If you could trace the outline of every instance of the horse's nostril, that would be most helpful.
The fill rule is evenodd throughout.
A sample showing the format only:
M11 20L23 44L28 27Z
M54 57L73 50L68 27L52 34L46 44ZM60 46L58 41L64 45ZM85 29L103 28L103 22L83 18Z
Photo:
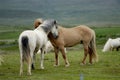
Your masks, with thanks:
M59 38L57 37L59 36L54 36L55 39Z

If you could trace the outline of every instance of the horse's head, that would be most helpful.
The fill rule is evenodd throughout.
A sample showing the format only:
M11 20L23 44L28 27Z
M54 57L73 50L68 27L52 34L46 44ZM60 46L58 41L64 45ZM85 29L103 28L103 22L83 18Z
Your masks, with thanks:
M54 37L56 39L58 36L58 26L56 20L50 19L52 20L46 20L39 26L42 27L47 34L51 33L53 35L53 39Z
M42 25L43 29L44 27L45 32L49 33L51 35L56 39L58 36L58 26L56 20L45 20L44 22L42 18L39 18L35 20L34 23L34 28L36 28L40 25ZM46 31L50 30L49 31L49 32Z
M58 38L58 26L56 20L53 20L53 26L51 30L51 32L53 36L55 39Z

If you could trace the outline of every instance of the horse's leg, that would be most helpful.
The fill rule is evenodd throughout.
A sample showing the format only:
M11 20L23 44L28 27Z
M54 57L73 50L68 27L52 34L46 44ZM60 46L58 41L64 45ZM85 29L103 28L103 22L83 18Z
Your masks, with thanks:
M70 65L68 61L66 56L65 49L64 47L61 47L60 50L64 59L65 63L65 66L68 67Z
M34 52L32 63L31 67L33 71L35 68L34 64L35 62L35 54Z
M28 53L27 63L28 65L28 75L31 75L31 68L34 68L32 67L31 67L32 65L35 66L33 65L34 61L33 63L34 59L33 61L34 53L33 51L35 50L30 49L30 53Z
M20 54L20 75L24 74L23 73L23 64L24 60L23 59L22 54Z
M59 61L58 57L59 49L54 47L55 55L55 65L53 66L59 66Z
M116 51L119 51L119 47L118 48L117 46Z
M84 47L84 57L82 61L82 65L86 64L86 61L85 61L87 57L88 51L88 46L84 44L83 43Z
M89 63L92 64L93 63L92 60L92 54L93 52L91 48L89 46L88 50L89 48Z
M44 64L44 49L41 48L41 59L40 57L41 61L40 59L41 65L40 64L42 70L43 68L44 70L43 62Z
M110 47L110 51L114 51L114 47Z
M31 60L32 56L29 55L27 60L28 68L28 75L31 75L31 70L32 58Z

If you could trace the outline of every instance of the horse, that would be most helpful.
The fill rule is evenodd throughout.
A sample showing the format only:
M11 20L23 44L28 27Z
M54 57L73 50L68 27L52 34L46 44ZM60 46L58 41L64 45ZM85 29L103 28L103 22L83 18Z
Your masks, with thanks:
M54 50L54 48L49 40L46 44L45 51L45 53L47 53ZM40 50L36 53L40 54L41 52L41 50ZM65 53L67 53L66 47L65 49Z
M39 18L34 21L34 26L38 26L34 28L36 28L41 24L43 23L43 19L41 18Z
M47 41L45 49L45 53L47 53L54 49L50 41ZM39 53L37 54L41 53L41 51L40 49L37 53Z
M48 37L54 47L55 55L55 66L59 66L58 55L59 50L62 54L63 58L65 62L65 66L68 67L70 65L67 58L65 53L65 49L63 48L67 47L71 47L77 44L83 44L84 50L84 57L81 64L83 65L86 64L86 58L89 53L89 63L92 64L93 62L93 60L97 62L98 60L98 56L96 50L96 36L94 30L93 30L88 27L84 25L81 25L76 27L70 28L65 28L61 26L58 26L58 29L59 37L55 39L55 37L54 39L52 33L50 33L49 32ZM38 25L33 26L36 28L37 26Z
M115 49L118 51L120 47L120 38L116 38L116 39L109 38L105 44L103 50L102 51L104 52L109 51L113 51Z
M46 44L48 40L47 35L51 32L55 39L56 38L58 37L58 28L56 20L50 19L51 20L46 20L40 25L35 29L33 30L26 30L21 33L18 40L19 44L20 56L20 75L24 74L23 73L23 62L25 61L27 62L28 70L28 75L31 75L31 68L34 69L34 60L35 52L36 54L38 50L41 49L41 62L40 60L41 64L41 69L44 69L43 63L44 57L44 53Z

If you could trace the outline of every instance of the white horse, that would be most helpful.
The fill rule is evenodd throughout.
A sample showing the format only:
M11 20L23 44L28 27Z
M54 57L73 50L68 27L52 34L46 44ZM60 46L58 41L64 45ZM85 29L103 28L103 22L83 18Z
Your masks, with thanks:
M45 51L45 53L47 53L54 50L54 48L50 41L49 40L46 44ZM40 54L41 52L41 50L40 50L36 53ZM66 48L65 49L65 53L67 53Z
M103 52L110 51L111 51L116 48L118 51L118 49L120 46L120 38L112 39L110 37L104 46L103 51L102 49Z
M41 64L41 69L44 69L43 63L44 57L44 53L47 41L48 41L47 35L50 33L53 33L51 34L55 37L53 38L57 38L58 36L58 29L57 24L55 20L46 20L40 25L39 26L39 27L34 30L27 30L22 32L19 37L19 41L20 57L20 75L24 74L23 73L23 62L26 61L28 65L28 75L31 75L31 66L33 70L34 68L34 58L36 52L37 54L37 52L40 48L41 52L41 62L40 60Z
M47 53L53 50L54 50L54 49L50 41L47 41L45 49L45 53ZM41 50L40 50L36 53L40 54L41 52Z

